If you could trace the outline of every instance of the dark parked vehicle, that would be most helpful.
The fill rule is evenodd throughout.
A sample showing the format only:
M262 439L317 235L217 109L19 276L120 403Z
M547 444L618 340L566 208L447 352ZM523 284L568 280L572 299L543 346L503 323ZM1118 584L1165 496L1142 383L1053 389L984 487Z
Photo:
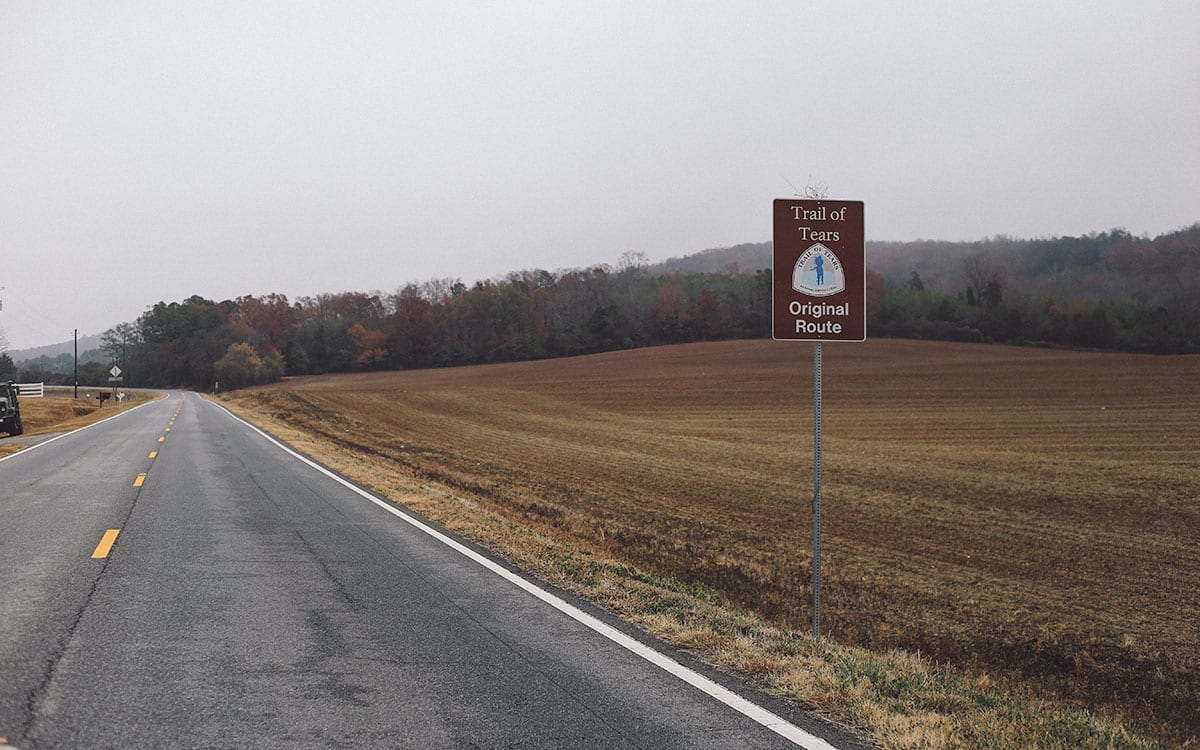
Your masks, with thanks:
M20 413L18 398L18 390L14 382L10 381L6 383L0 383L0 432L5 432L13 436L21 435L24 431Z

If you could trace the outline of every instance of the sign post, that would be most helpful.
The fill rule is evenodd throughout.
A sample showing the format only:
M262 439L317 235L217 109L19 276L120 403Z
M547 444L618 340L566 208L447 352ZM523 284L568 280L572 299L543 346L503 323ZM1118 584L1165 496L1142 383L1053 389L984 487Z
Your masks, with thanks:
M112 383L113 395L117 395L117 383L123 381L122 371L116 364L109 371L110 375L109 380ZM101 402L103 404L103 398L108 396L107 394L103 394ZM117 401L121 400L119 397Z
M814 341L814 468L813 519L813 604L812 623L814 639L820 639L823 365L822 343L826 341L866 341L864 208L862 202L819 199L776 199L774 203L772 318L772 336L777 341Z

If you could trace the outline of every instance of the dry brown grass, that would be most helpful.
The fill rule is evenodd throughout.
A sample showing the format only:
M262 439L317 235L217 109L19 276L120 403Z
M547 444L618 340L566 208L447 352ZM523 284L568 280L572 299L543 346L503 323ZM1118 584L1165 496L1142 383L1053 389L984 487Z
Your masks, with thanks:
M810 346L753 341L649 349L565 360L471 368L302 379L235 395L230 403L317 436L303 446L384 492L671 638L869 730L883 744L898 746L1076 745L1118 746L1134 740L1041 704L1088 707L1179 744L1199 734L1200 508L1200 357L1150 357L899 341L826 346L824 631L839 645L804 643L810 615L812 407ZM336 455L321 447L321 439L342 447Z

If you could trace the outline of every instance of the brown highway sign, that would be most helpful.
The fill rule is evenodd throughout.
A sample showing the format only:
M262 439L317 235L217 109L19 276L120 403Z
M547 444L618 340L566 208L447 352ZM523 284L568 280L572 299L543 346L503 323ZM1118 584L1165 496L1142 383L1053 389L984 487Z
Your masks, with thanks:
M866 337L864 204L860 201L776 199L773 208L773 260L772 331L774 339L794 341L864 341Z

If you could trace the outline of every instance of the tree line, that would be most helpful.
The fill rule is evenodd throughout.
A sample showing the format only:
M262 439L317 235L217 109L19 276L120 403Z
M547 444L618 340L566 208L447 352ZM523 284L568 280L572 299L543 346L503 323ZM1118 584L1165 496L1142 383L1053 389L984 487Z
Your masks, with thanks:
M908 243L877 243L868 249L868 266L887 277L888 289L873 317L876 335L1061 346L1167 354L1200 352L1200 228L1200 224L1154 238L1136 237L1121 229L1078 237L1026 240L998 237L974 243L912 242Z
M285 295L246 296L218 302L196 295L180 302L158 302L135 322L118 325L102 334L101 355L122 369L125 384L157 387L178 386L223 390L272 381L288 375L454 366L576 355L628 348L714 339L760 337L769 327L770 274L764 271L753 275L694 275L646 276L643 264L628 261L619 268L604 266L555 272L529 270L467 286L459 279L439 279L405 285L392 294L348 292L289 300Z
M136 321L116 326L103 333L101 346L81 356L80 383L104 384L113 363L122 368L125 385L230 389L295 375L451 366L557 357L671 343L770 336L771 272L751 257L734 255L723 272L651 271L641 254L627 253L617 265L559 271L527 270L468 285L450 278L407 284L392 293L345 292L291 300L279 293L216 302L196 295L180 302L158 302ZM1200 225L1154 239L1135 238L1119 230L1086 237L1028 241L999 238L979 243L874 243L868 246L867 295L868 337L901 337L1079 347L1160 353L1200 353ZM67 355L15 365L0 354L0 379L9 371L24 380L71 382L73 359ZM760 253L759 245L744 245L746 252Z

